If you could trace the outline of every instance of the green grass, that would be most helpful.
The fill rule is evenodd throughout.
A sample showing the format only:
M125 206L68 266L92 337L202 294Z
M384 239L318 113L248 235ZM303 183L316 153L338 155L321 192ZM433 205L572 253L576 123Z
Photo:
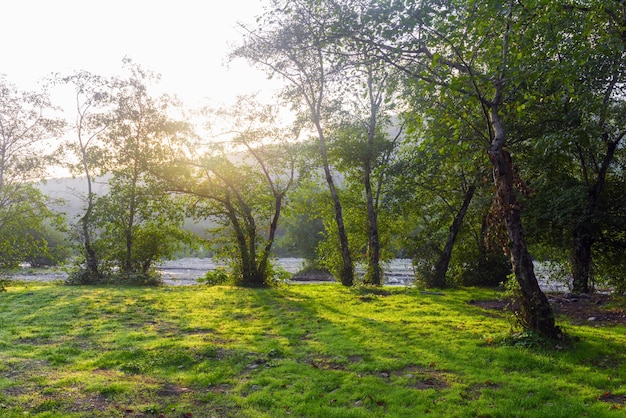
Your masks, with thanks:
M404 288L347 289L335 284L288 286L270 289L244 289L228 287L163 287L159 288L71 287L42 283L14 284L0 296L0 417L333 417L479 417L624 417L623 404L626 399L626 327L572 326L562 317L560 323L575 343L545 346L530 338L510 339L511 319L499 312L484 310L466 301L498 298L496 291L476 289L455 289L438 296Z

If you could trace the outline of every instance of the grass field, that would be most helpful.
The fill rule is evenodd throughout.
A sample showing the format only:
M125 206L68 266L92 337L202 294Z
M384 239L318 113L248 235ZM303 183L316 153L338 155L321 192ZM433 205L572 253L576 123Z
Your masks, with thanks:
M532 336L512 338L510 316L500 311L483 309L467 301L499 298L496 290L456 289L437 294L407 288L347 289L336 284L285 286L269 289L244 289L228 287L71 287L45 283L17 283L0 295L0 417L403 417L621 417L626 415L626 326L574 325L561 316L559 320L571 342L543 344Z

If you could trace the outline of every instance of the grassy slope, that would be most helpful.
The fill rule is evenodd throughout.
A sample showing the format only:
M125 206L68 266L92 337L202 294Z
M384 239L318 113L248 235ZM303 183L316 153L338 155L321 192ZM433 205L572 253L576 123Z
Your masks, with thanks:
M0 417L36 416L43 417L87 416L238 417L357 417L402 416L508 417L512 416L589 417L623 416L622 404L626 398L625 327L565 326L567 333L581 339L569 347L531 348L500 343L510 330L510 321L503 315L467 304L467 300L498 297L492 290L463 289L446 291L445 295L423 294L415 290L399 288L381 290L347 289L335 284L294 286L260 290L224 287L110 288L69 287L41 283L11 286L8 292L0 295Z

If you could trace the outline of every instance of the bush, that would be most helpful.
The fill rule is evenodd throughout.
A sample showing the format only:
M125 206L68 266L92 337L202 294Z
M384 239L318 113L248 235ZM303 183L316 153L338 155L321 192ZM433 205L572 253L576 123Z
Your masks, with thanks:
M234 282L231 276L224 267L218 267L214 270L210 270L202 277L197 280L199 283L203 283L212 286L231 284Z
M71 285L85 285L100 284L105 282L104 277L99 274L94 274L88 270L83 268L75 268L69 272L66 280L66 284Z
M484 254L473 260L465 263L463 271L460 278L460 284L466 286L475 286L496 287L507 281L507 277L511 272L511 266L510 259L503 254Z
M267 276L267 285L276 285L288 282L292 278L292 274L285 270L282 266L275 264L271 263L268 269Z
M94 274L86 269L82 268L77 268L69 273L65 284L72 285L84 285L109 284L143 286L158 286L163 284L162 278L160 274L153 270L146 272L126 272L118 273L114 272L106 274Z
M162 276L154 270L150 270L146 272L124 272L120 274L115 274L111 276L111 282L115 284L125 284L137 286L158 286L163 284Z

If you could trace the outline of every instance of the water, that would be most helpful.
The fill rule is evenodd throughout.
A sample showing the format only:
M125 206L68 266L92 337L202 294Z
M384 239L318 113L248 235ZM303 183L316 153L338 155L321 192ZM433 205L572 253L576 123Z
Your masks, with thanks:
M209 258L184 258L164 262L157 267L161 274L166 285L193 285L198 283L197 279L203 277L207 271L215 269L219 265ZM411 259L395 259L384 265L384 284L396 286L411 286L415 280ZM43 272L39 270L30 272L28 268L24 268L25 271L10 275L13 279L23 281L61 281L67 279L67 273L53 269ZM569 289L567 285L561 282L550 279L550 270L547 266L540 263L535 263L535 272L540 285L543 291L568 293ZM286 271L293 274L301 270L304 265L304 260L300 258L280 258L276 261ZM357 268L357 273L362 275L363 269Z
M207 271L215 269L219 265L209 258L182 258L182 259L166 261L160 265L158 269L161 273L164 279L165 283L172 285L189 285L197 283L197 279L203 276ZM396 259L386 265L384 269L384 274L385 284L390 285L409 285L413 283L414 277L411 260L409 259ZM304 267L304 260L300 258L279 258L276 263L289 273L295 274ZM363 274L363 270L357 269L357 273Z

